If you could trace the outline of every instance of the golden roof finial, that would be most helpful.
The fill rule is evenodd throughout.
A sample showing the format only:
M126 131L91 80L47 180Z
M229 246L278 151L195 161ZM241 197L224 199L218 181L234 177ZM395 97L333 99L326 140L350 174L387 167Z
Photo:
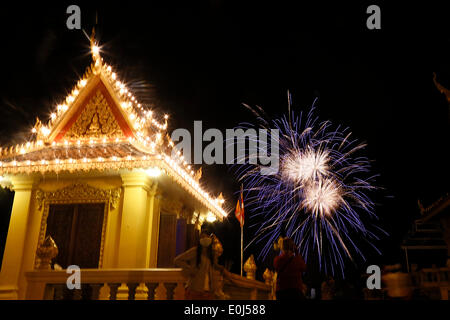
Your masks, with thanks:
M225 201L224 197L221 191L218 197L217 196L218 203L222 205Z
M101 66L100 49L97 44L95 40L95 27L93 27L90 39L90 43L92 55L92 57L94 61L94 74L97 74L100 70Z
M90 38L90 42L91 48L95 45L95 25L92 30Z

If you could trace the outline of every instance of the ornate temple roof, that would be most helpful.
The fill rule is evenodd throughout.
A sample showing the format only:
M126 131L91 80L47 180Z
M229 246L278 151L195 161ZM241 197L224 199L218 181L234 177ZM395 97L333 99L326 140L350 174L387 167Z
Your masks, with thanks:
M449 206L450 208L450 194L448 193L447 193L435 201L430 205L426 207L423 207L419 201L419 206L422 217L420 220L425 222L430 220L439 214L443 213Z
M163 171L220 218L227 216L222 207L223 200L211 197L200 185L198 176L175 147L167 132L168 115L159 117L150 110L141 105L109 65L105 63L100 55L100 49L91 38L92 64L63 102L56 106L48 121L44 123L38 118L32 130L32 139L21 144L0 149L0 176L11 174L22 174L58 172L70 172L96 170L109 170L141 168L145 169L155 167Z

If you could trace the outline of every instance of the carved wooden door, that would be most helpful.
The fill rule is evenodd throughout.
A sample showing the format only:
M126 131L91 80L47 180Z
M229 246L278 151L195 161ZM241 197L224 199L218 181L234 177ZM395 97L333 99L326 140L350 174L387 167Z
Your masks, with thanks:
M157 267L165 268L169 268L174 266L173 261L175 257L176 249L176 240L177 222L177 218L176 214L171 214L162 212L160 216L159 237L158 248L158 252Z
M49 214L47 220L47 229L46 234L51 236L55 241L58 248L58 254L54 262L65 268L70 265L77 265L81 268L98 268L100 254L104 213L104 203L97 203L93 204L61 204L50 205Z

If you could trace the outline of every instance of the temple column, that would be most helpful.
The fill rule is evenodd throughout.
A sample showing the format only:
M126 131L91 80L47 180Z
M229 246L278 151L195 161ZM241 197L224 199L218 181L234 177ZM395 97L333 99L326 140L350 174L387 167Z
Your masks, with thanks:
M27 228L32 190L34 181L33 177L27 176L16 176L11 178L12 185L15 192L6 242L0 275L0 299L17 299L18 297L20 275L22 271L22 266L24 250L24 246L27 234Z
M148 242L149 231L148 194L151 190L151 181L145 172L135 171L121 174L123 185L123 202L120 234L118 256L118 268L147 268L148 264L149 240Z

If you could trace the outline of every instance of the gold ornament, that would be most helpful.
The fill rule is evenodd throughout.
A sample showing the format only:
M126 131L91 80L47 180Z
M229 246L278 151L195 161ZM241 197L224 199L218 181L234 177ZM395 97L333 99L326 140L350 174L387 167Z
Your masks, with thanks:
M273 280L274 275L272 271L270 271L267 267L264 273L263 272L263 277L264 279L266 284L271 285Z
M255 279L255 276L257 268L254 258L253 253L245 263L244 266L244 270L246 273L246 277L249 279Z
M56 244L55 242L50 235L45 238L45 240L40 247L38 247L36 254L39 259L39 263L37 267L39 269L51 269L51 260L56 257L58 253L58 249Z
M194 179L195 181L199 182L202 176L202 169L201 167L195 172Z
M83 183L76 183L58 190L46 192L39 189L36 192L36 197L39 211L43 206L44 202L55 203L76 203L81 201L85 203L94 202L105 202L109 203L112 209L116 208L120 199L121 189L119 188L106 190L93 187Z
M80 139L94 138L98 139L105 138L120 138L124 137L123 132L117 122L105 98L99 89L97 91L85 107L76 121L64 136L65 138Z

